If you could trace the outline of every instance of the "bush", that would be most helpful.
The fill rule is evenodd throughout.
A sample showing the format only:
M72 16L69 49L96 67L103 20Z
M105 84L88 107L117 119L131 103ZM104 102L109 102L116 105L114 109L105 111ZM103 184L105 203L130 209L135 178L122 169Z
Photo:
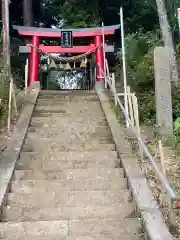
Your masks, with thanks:
M155 46L161 45L161 41L159 39L159 34L154 32L146 32L145 34L141 28L139 31L134 34L128 35L125 41L126 45L126 60L127 64L128 84L137 95L139 103L140 121L147 124L151 124L155 122L155 104L154 81L154 64L153 51ZM121 63L121 52L119 52L120 61ZM119 71L118 69L115 70Z
M158 37L158 33L150 32L143 33L141 29L137 33L133 34L127 36L125 43L126 43L126 58L127 64L128 84L136 94L138 98L139 106L139 114L141 123L150 124L154 124L156 117L155 101L154 74L154 57L153 51L155 46L162 45ZM180 142L180 84L175 87L173 96L172 97L173 112L174 126L174 138L177 146ZM178 69L179 74L180 72L180 44L177 44L176 49L177 55ZM119 66L116 68L117 72L120 72ZM120 61L121 63L121 52L119 52Z

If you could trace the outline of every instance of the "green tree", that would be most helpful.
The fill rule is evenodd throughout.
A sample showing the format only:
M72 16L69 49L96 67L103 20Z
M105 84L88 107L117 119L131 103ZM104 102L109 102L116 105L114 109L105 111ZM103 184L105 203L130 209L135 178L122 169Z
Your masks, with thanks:
M68 0L70 1L62 0L53 0L51 1L47 0L43 0L41 4L42 11L44 16L50 14L53 23L57 23L64 20L64 24L70 27L80 27L95 26L99 24L99 16L98 12L99 6L96 0L90 0L92 1L84 0ZM48 17L50 20L49 15Z

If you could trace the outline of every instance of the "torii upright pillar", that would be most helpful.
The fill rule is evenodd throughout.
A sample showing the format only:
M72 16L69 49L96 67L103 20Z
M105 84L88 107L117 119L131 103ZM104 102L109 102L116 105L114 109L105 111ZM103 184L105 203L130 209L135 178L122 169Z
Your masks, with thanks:
M35 47L31 47L30 60L30 65L29 82L29 86L31 87L34 82L38 82L39 80L39 52L37 50L38 47L39 49L40 39L38 36L32 36L32 40L31 44Z
M104 81L104 58L103 47L99 48L96 51L96 58L97 74L97 81ZM100 35L98 35L94 37L94 39L95 47L101 46L99 45L102 44L103 42L102 36Z

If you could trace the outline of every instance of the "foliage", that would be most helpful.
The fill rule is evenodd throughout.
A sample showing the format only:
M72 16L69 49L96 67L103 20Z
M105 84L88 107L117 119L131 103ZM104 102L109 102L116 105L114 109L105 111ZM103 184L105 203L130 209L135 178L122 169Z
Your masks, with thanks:
M177 132L180 130L180 117L176 117L178 118L174 121L174 131Z
M180 139L180 86L177 86L175 90L176 94L173 97L173 109L174 125L174 132L177 145L179 145Z
M43 0L39 1L35 0L31 0L33 7L34 25L38 25L40 24L48 27L52 24L59 25L60 21L65 21L68 26L81 27L98 25L102 24L100 22L102 19L106 25L117 24L120 22L119 15L118 15L120 6L122 6L124 10L124 13L126 30L131 33L137 31L137 29L142 28L146 30L153 30L156 26L158 22L158 19L155 0L149 0L145 1L141 0L132 1L122 0L119 1L115 0L104 0L100 1L94 0L89 1L87 0ZM22 6L23 0L13 0L10 4L10 16L12 24L23 24L22 12Z
M179 32L178 23L176 15L176 11L178 7L179 9L179 0L165 0L166 10L167 8L168 12L167 10L168 18L171 28L172 34L173 32L174 39L176 42L179 41Z
M132 87L132 91L135 91L138 97L139 104L140 120L142 123L149 124L154 124L156 116L155 103L154 79L153 58L153 51L154 47L161 44L158 31L145 32L141 29L135 33L128 35L125 41L126 45L126 55L128 78L128 84ZM174 126L174 136L170 139L168 139L168 144L176 148L180 148L180 90L180 86L177 85L173 92L175 92L172 97L173 112ZM176 53L177 51L178 70L180 74L180 44L177 44ZM119 71L119 67L117 67L117 71ZM121 56L121 53L118 54ZM121 61L121 57L119 60Z
M155 109L155 103L154 80L154 70L153 66L154 64L153 57L153 53L154 47L161 44L158 31L154 32L153 31L149 32L145 32L141 29L135 33L127 35L125 40L126 44L126 56L128 76L128 83L136 93L138 97L139 102L140 118L141 122L143 122L147 124L151 123L155 123L155 118L156 114ZM172 99L173 105L173 116L176 124L180 116L180 87L177 86L175 90L175 94ZM177 58L180 62L180 43L177 46ZM178 129L176 126L176 135L180 135L180 126ZM119 53L120 61L121 63L121 53ZM177 66L180 67L180 64Z
M140 28L136 33L128 34L125 40L126 46L126 59L127 65L128 83L136 94L137 94L139 103L140 117L141 122L145 122L146 124L155 123L155 101L154 84L153 51L155 46L161 44L158 32L151 31L145 32ZM119 60L121 63L121 51L119 54ZM118 71L119 66L116 70Z
M91 1L85 0L87 1L81 0L71 0L69 1L64 1L64 2L61 6L60 12L60 16L65 20L67 24L73 27L81 27L94 26L98 25L100 18L99 20L98 11L98 5L96 1ZM81 8L78 7L81 6Z

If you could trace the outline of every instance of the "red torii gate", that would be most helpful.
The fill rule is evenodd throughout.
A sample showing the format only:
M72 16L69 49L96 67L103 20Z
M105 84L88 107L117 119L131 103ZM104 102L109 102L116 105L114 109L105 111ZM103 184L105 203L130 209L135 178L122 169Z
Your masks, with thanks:
M39 81L38 77L39 71L39 52L36 50L39 49L47 53L83 53L88 52L97 47L103 43L102 33L102 29L101 27L73 29L69 29L47 28L38 28L34 27L18 26L14 25L13 28L18 31L19 35L27 38L31 37L31 44L35 47L30 47L29 51L30 53L30 66L29 83L30 87L34 81ZM71 48L63 48L59 46L48 46L40 45L40 39L60 39L62 34L60 33L63 31L72 31L72 38L92 38L95 43L88 46L74 46ZM103 48L97 48L96 53L96 65L99 66L97 70L97 81L102 81L105 79L102 75L102 70L104 73L104 61ZM120 28L120 25L114 25L112 26L104 26L103 29L104 36L110 35L114 34L116 29Z

